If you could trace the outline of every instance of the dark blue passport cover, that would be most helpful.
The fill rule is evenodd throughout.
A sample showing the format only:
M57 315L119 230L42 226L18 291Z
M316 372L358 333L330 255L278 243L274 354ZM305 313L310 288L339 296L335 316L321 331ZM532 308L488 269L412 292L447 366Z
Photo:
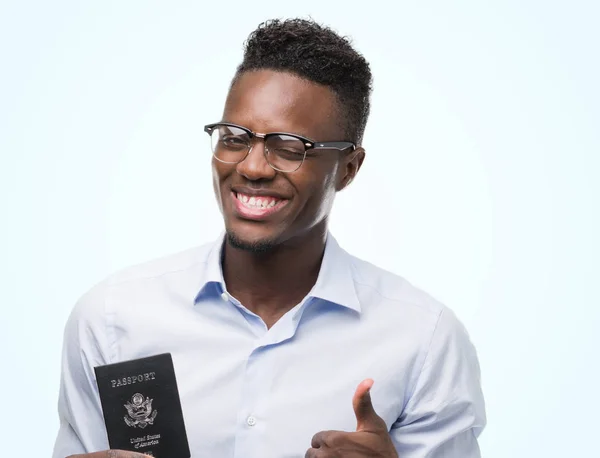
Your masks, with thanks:
M149 357L102 366L94 367L110 448L114 449L130 450L160 458L191 458L171 354L167 353Z

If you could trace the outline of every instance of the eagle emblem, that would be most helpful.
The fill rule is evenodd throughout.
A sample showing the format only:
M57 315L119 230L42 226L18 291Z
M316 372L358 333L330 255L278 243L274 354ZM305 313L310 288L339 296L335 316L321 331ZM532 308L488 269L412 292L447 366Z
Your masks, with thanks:
M127 415L123 417L126 424L131 427L145 428L148 424L152 425L157 414L157 411L152 409L152 403L153 399L146 397L139 393L135 393L132 397L131 401L123 405L127 411Z

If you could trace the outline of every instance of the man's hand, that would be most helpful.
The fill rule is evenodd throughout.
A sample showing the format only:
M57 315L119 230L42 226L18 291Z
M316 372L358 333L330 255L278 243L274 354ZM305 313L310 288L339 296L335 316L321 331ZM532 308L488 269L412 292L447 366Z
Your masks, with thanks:
M95 453L84 454L72 455L66 458L152 458L150 456L136 452L119 450L105 450L107 451L93 452Z
M310 449L306 453L305 458L332 458L336 457L351 458L399 458L391 439L385 421L377 415L373 407L369 392L374 382L370 379L366 379L359 384L353 398L353 406L357 421L357 427L356 432L330 431L322 431L313 436Z

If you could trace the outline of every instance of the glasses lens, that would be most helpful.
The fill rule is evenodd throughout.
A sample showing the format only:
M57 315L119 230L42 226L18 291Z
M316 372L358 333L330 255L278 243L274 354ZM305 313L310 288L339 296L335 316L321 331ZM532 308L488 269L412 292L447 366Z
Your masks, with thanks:
M305 147L304 143L301 139L287 135L272 135L267 138L265 145L268 159L273 168L283 171L296 171L302 164L305 157Z
M250 138L247 132L242 129L231 126L221 125L215 127L211 134L211 143L213 155L220 161L228 163L237 163L244 159L250 147Z

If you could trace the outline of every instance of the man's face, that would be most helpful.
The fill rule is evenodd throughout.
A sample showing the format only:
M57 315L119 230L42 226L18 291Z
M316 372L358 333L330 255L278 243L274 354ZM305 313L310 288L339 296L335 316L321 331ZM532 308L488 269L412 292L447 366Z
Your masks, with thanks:
M359 154L329 150L315 150L307 156L302 166L294 172L285 173L274 170L267 162L264 152L264 140L256 138L251 151L242 162L235 164L226 164L213 159L213 173L215 193L223 215L228 236L237 246L256 251L262 251L324 227L333 202L336 191L344 187L357 171L363 156L362 149ZM346 141L338 113L335 95L327 88L287 73L264 70L244 72L237 80L228 94L223 115L223 121L240 125L259 133L286 132L301 135L316 141ZM255 207L258 198L267 208Z

